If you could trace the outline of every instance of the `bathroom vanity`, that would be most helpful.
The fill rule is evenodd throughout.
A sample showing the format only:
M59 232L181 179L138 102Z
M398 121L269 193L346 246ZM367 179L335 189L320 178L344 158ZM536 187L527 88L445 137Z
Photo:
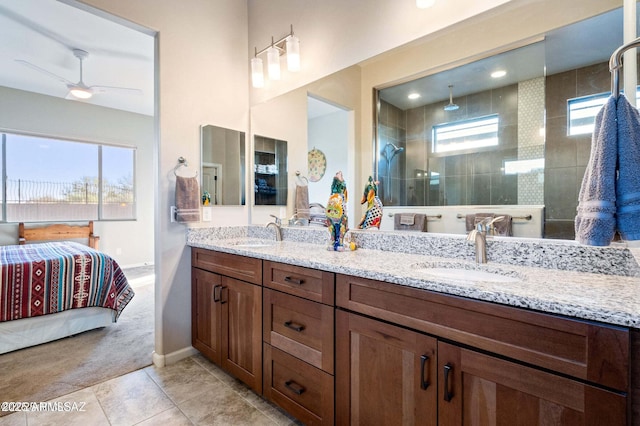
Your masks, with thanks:
M492 263L485 266L474 265L462 241L441 241L440 255L455 250L462 259L368 249L339 253L327 251L323 245L326 235L298 235L285 227L283 241L276 243L268 233L249 237L246 228L217 230L190 230L188 236L193 258L194 347L232 374L306 424L482 424L550 424L621 425L637 423L640 374L636 366L639 358L640 286L635 263L624 256L612 262L628 263L624 276ZM245 281L255 290L229 304L240 306L243 327L231 313L222 333L229 342L243 342L248 351L225 350L219 359L198 341L198 336L209 333L217 319L204 320L216 310L205 308L213 300L231 301L230 282ZM363 233L359 245L366 246L365 238L394 238L393 234L377 233L375 237ZM429 269L458 271L451 276L429 274ZM213 270L209 285L203 285L202 270ZM489 253L504 256L493 241ZM526 254L517 261L527 264Z

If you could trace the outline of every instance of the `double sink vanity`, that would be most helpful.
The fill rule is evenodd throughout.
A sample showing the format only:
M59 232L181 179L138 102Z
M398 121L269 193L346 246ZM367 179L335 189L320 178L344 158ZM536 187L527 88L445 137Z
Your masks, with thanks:
M586 247L573 243L507 238L487 240L487 265L474 263L474 247L464 236L370 231L349 232L358 249L339 253L326 250L327 230L307 227L283 227L281 241L275 241L273 230L260 226L217 228L189 228L186 241L192 248L192 345L218 365L305 424L557 424L622 425L640 422L640 373L637 365L640 354L640 269L631 251L624 247Z

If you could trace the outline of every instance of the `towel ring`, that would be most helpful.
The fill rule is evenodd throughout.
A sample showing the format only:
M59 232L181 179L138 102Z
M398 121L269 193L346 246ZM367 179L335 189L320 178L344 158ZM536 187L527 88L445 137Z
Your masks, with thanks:
M302 175L301 175L300 171L296 171L295 174L297 178L297 180L301 182L303 184L299 186L308 186L309 182L308 178Z
M174 167L173 171L175 176L178 177L178 175L177 171L180 167L184 167L187 168L188 166L187 160L183 157L182 156L178 158L178 164ZM193 177L198 177L198 172L196 169L195 174Z

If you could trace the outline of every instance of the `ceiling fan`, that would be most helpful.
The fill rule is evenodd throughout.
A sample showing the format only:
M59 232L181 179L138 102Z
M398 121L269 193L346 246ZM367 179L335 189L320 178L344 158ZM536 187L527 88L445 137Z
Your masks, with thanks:
M72 51L74 56L80 60L79 81L74 83L45 69L24 60L16 59L16 61L57 80L66 85L69 90L67 99L90 99L95 93L118 92L128 94L134 94L139 95L143 93L140 89L120 87L106 86L97 85L87 86L83 80L83 60L89 56L89 53L81 49L74 48Z

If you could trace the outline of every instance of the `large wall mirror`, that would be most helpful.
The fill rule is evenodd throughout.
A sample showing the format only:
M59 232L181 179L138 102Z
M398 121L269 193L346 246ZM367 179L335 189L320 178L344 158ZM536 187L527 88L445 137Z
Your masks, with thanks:
M470 206L545 205L544 238L574 239L574 220L581 181L589 158L593 118L610 92L609 56L622 44L622 9L616 10L552 31L521 47L397 85L384 88L377 92L375 158L381 198L385 206Z
M203 125L201 129L201 160L202 192L207 191L210 196L212 205L245 205L245 133L212 125Z

